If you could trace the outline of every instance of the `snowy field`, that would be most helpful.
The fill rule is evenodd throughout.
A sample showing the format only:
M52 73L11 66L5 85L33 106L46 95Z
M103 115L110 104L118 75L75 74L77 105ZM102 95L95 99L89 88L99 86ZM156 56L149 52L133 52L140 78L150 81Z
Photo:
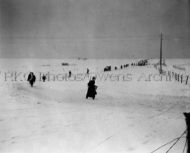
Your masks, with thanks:
M0 104L0 153L150 153L157 148L175 138L179 137L186 129L186 124L183 112L190 112L190 84L181 84L173 80L169 81L163 77L162 79L152 64L157 63L159 60L150 60L150 65L141 67L135 66L130 66L121 70L119 65L129 64L138 60L95 60L61 59L57 60L29 59L0 59L0 95L1 99ZM89 77L85 75L87 67L90 69L90 76L97 76L96 84L98 85L98 94L95 100L85 98ZM190 74L190 59L166 59L166 63L169 70L174 65L185 67L185 74ZM183 151L186 140L185 136L172 148L171 153L179 153ZM26 81L26 77L31 70L37 75L37 80L32 89ZM103 72L104 67L108 65L116 66L120 69L107 72ZM49 78L46 82L42 82L39 77L43 74L49 74ZM157 151L157 153L165 153L173 143ZM72 77L67 79L68 70L72 70ZM63 66L62 63L68 63L68 66Z

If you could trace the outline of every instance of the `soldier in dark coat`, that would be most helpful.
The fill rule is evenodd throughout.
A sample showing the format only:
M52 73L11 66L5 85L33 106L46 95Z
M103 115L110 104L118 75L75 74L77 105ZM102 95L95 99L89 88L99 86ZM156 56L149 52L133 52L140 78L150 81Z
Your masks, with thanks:
M69 71L69 79L71 77L72 73L73 72Z
M88 99L88 97L93 97L91 98L95 99L95 95L98 93L96 92L97 86L95 84L95 77L93 77L92 80L91 79L88 83L88 90L86 95L86 99Z
M85 73L89 74L89 69L87 67L87 72Z
M46 76L43 74L42 79L44 83L46 79Z
M36 81L36 77L33 72L30 72L28 76L27 82L28 81L30 84L32 88L35 81Z

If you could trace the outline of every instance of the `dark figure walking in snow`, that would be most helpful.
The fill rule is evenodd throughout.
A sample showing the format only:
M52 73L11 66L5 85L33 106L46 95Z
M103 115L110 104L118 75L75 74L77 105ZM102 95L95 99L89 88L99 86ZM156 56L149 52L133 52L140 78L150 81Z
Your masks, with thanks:
M42 79L44 83L46 79L46 76L43 74Z
M71 77L72 73L73 72L69 71L69 79Z
M85 73L89 74L89 69L87 67L87 72Z
M88 90L86 95L86 99L88 99L88 97L93 97L91 98L95 99L95 95L98 93L96 92L97 86L95 84L95 77L93 77L92 80L91 79L88 83Z
M28 81L30 84L32 88L35 81L36 81L36 77L33 72L30 72L28 76L27 82Z

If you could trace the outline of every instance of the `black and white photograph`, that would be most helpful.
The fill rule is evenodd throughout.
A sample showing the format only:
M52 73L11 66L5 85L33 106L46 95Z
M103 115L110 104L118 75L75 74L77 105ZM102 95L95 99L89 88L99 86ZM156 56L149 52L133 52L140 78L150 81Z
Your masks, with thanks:
M190 153L190 0L0 0L0 153Z

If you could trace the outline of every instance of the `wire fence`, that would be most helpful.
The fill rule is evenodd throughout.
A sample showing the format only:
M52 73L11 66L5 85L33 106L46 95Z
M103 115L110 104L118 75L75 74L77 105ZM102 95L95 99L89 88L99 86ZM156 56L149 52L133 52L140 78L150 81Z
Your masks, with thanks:
M179 136L181 137L178 137L162 145L151 152L152 153L154 153L158 151L164 147L167 146L173 142L173 143L165 153L169 153L169 152L179 141L179 140L183 138L183 137L187 132L187 130L186 130ZM187 144L187 138L183 149L183 153L185 152Z
M166 70L162 69L162 74L168 76L170 79L182 84L187 85L189 84L189 75L188 74L176 72L175 70ZM158 65L156 63L154 66L160 73L160 69Z

